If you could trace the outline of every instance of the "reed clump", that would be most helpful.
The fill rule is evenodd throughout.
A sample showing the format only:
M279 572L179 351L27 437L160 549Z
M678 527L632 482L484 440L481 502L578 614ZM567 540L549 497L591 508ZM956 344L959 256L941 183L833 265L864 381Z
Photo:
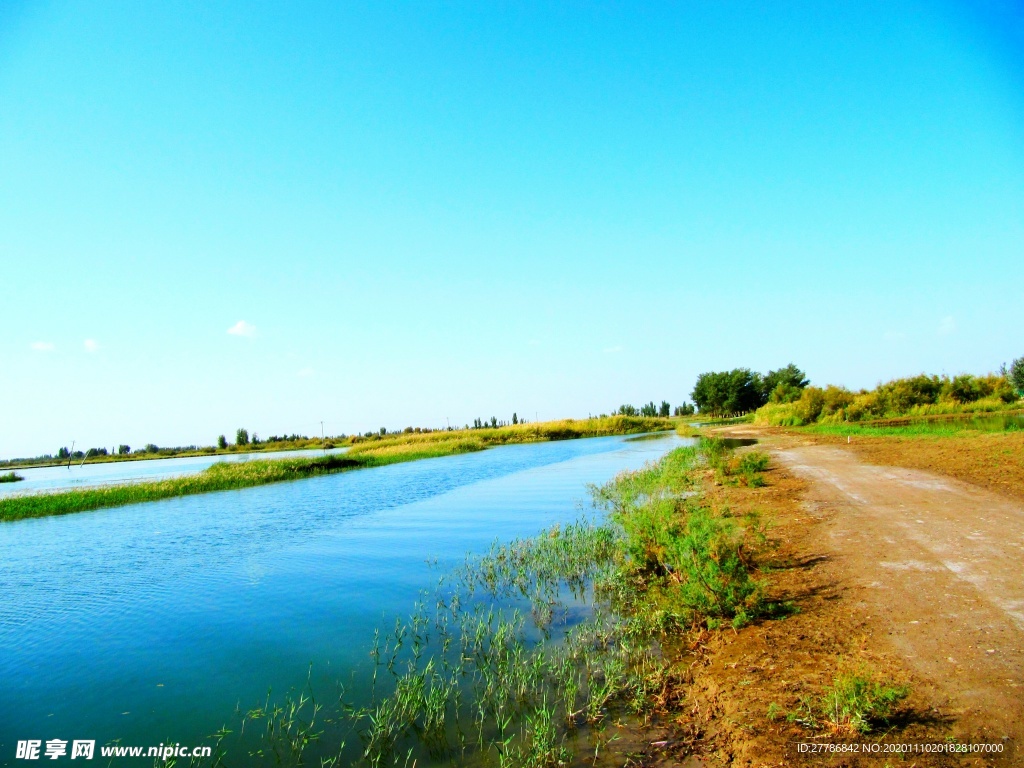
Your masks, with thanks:
M23 481L24 477L15 473L13 470L9 472L0 474L0 483L10 483L14 482Z

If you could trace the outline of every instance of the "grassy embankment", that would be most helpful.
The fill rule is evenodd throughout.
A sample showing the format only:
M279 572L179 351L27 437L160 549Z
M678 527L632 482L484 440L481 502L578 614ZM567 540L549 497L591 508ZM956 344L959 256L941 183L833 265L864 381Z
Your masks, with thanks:
M238 489L356 469L483 450L498 445L666 430L674 426L670 419L617 416L582 420L569 420L468 431L401 434L377 440L357 443L347 453L308 458L250 461L242 463L217 463L200 473L162 480L11 497L0 499L0 521L65 514L209 492Z
M494 548L442 581L432 601L425 596L410 618L376 634L370 652L374 664L372 701L361 706L327 710L306 696L252 710L246 715L270 743L250 755L286 755L297 765L308 748L323 765L409 765L424 756L474 764L535 768L591 762L616 749L623 721L647 724L685 718L687 689L694 663L690 649L701 645L720 628L734 629L792 614L792 605L767 598L767 577L758 564L771 550L757 514L740 514L704 494L711 486L762 489L768 457L755 451L737 454L721 440L702 440L695 446L675 449L660 461L591 490L596 505L607 513L602 521L585 520ZM762 719L787 718L801 729L858 737L888 720L908 691L860 668L801 700L790 712L774 705ZM587 605L588 619L566 622L566 616L579 616L580 603Z

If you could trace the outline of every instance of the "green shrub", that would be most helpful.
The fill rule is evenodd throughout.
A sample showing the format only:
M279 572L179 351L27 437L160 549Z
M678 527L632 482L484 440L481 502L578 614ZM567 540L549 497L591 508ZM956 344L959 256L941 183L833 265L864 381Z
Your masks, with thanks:
M804 423L796 414L796 403L790 403L782 404L770 403L757 410L753 420L755 424L771 426L800 426Z
M704 507L693 506L686 513L684 526L670 539L666 554L666 564L672 580L678 584L678 599L689 612L703 617L718 618L732 618L734 627L744 624L758 613L763 599L763 585L752 578L743 557L743 536L733 520L716 516Z
M873 390L854 393L844 388L831 385L825 388L807 387L795 402L785 404L781 395L755 412L754 423L775 426L800 426L817 423L853 423L877 419L1000 411L1016 405L1019 396L1009 375L995 374L976 376L964 374L951 378L923 375L893 380L879 385Z
M891 409L898 413L903 413L915 406L934 404L938 399L943 387L943 382L937 375L929 376L922 374L917 376L903 379L896 379L878 388L887 394Z
M825 405L825 395L823 389L816 387L808 387L803 392L800 398L795 405L794 414L799 420L801 424L816 422Z
M701 462L721 473L734 466L755 478L767 466L768 456L752 452L738 458L722 439L702 439L697 446L677 449L656 463L634 472L621 473L614 481L591 491L597 504L608 510L610 519L620 528L626 569L642 579L660 581L669 612L690 621L700 619L712 624L725 619L738 627L763 611L763 586L751 576L745 548L749 531L740 527L735 520L702 506L692 492Z
M957 402L962 403L974 402L982 397L982 392L977 379L973 376L965 374L953 378L949 383L947 391L950 398Z
M873 675L863 670L858 673L853 673L836 677L833 684L820 698L819 707L824 720L835 733L851 736L869 733L875 725L889 719L896 705L910 693L908 687L888 685L879 682Z

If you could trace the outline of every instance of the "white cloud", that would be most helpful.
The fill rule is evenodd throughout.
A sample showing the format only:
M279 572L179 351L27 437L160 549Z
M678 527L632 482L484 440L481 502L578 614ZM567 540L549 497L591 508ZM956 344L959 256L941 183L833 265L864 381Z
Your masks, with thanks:
M237 336L253 338L256 334L256 327L240 319L238 322L227 330L228 334Z
M97 341L93 339L84 339L84 347L86 351L91 353L95 352L99 349L99 345Z
M603 350L605 354L616 354L622 352L622 345L616 345L614 346L608 347Z
M30 348L36 351L41 351L46 352L55 350L55 345L51 342L39 341L31 343Z
M938 328L938 334L942 336L950 335L956 331L957 327L955 320L952 316L946 316L941 321Z
M305 367L299 370L298 370L296 375L300 377L308 377L313 376L315 372L312 367Z

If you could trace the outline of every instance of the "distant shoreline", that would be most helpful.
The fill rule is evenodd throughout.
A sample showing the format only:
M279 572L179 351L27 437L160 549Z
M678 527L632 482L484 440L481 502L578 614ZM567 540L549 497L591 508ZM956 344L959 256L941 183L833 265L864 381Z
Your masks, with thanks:
M538 442L673 430L680 420L672 418L613 416L607 417L447 432L406 433L360 441L345 453L303 458L287 458L245 462L218 462L199 473L153 481L141 481L105 486L27 494L0 498L0 522L68 514L190 495L251 487L339 472L484 450L499 445Z

